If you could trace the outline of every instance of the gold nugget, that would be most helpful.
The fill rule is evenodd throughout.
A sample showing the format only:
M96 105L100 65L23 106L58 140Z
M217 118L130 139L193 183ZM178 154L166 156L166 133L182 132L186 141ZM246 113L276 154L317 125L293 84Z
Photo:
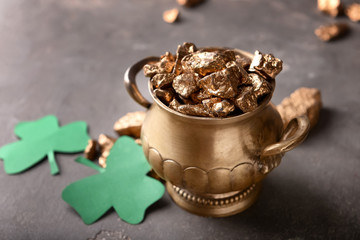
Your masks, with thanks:
M195 103L199 103L203 101L201 100L207 99L212 97L212 96L202 89L199 89L201 90L190 95L191 100Z
M168 104L171 102L174 97L174 90L170 88L166 89L155 89L154 92L155 96L160 99L163 103Z
M223 100L220 102L214 103L211 109L211 115L213 115L215 117L225 117L235 110L235 105L227 100Z
M104 169L106 166L106 161L112 147L116 141L116 139L108 136L104 134L100 134L98 140L99 145L100 147L101 155L99 158L99 165L103 167Z
M147 64L143 67L144 75L147 77L151 77L151 78L155 75L161 73L160 66L159 68L159 63L156 63L152 64Z
M227 68L224 70L210 74L211 75L206 76L199 81L200 87L206 91L209 94L213 96L224 98L230 98L234 97L237 93L237 88L240 83L240 80L234 75L232 71Z
M346 10L345 12L347 16L348 16L351 21L358 22L360 21L360 4L358 3L354 3L350 5L349 5Z
M259 75L253 73L248 75L251 82L252 82L253 90L255 97L258 98L262 97L272 92L272 88L270 84L263 78Z
M245 113L248 112L250 112L256 109L258 105L256 96L255 95L253 91L253 87L251 86L247 86L242 88L241 87L239 95L236 97L235 102L236 106Z
M181 113L188 115L195 116L202 116L206 117L209 116L209 113L202 104L197 104L193 105L189 104L186 104L178 106L177 110Z
M320 11L325 13L333 17L335 17L341 14L343 10L343 5L341 4L341 0L318 0L318 8Z
M335 23L333 24L321 26L314 31L315 35L321 40L326 42L329 41L339 38L346 35L349 31L349 27L348 24L344 23Z
M90 160L94 160L96 158L97 152L97 141L95 140L89 139L88 141L88 145L86 147L84 151L85 158L89 159Z
M291 94L290 97L285 98L278 106L277 104L277 109L281 116L285 127L289 122L290 120L296 117L303 115L307 115L310 121L311 129L315 126L318 121L322 105L321 94L320 90L315 88L307 88L303 87L298 89Z
M153 86L153 87L158 88L162 88L171 86L172 83L174 78L175 78L175 74L171 73L165 73L161 74L157 74L151 78L151 82Z
M187 115L198 116L209 116L209 113L202 104L197 104L193 105L187 104L181 104L175 99L170 103L169 107L179 112Z
M179 17L179 10L177 8L173 8L173 9L168 10L163 13L163 20L168 23L173 23L177 21Z
M194 73L183 73L183 74L176 76L173 81L172 85L175 91L181 96L185 98L187 98L193 93L198 90L197 81L198 83L199 78L198 74Z
M244 68L235 61L231 61L231 62L226 63L226 68L229 70L230 74L234 76L234 78L236 78L238 79L240 84L252 84L251 80L249 79L248 74Z
M282 60L276 58L271 54L263 54L259 51L255 51L254 56L248 71L260 73L273 79L282 71Z
M184 57L181 62L182 63L182 67L185 72L195 72L202 76L224 69L226 66L226 60L231 61L235 61L235 54L233 59L227 59L220 53L215 51L213 52L196 52L192 54L190 54Z
M184 57L189 54L196 52L197 50L196 46L192 43L185 42L181 45L178 45L177 51L176 54L175 67L174 65L173 72L174 74L179 75L182 71L182 66L181 62L183 58Z
M128 113L124 116L115 122L114 126L114 130L120 135L125 135L132 136L135 138L140 138L141 127L145 117L146 113L141 111L137 111L139 112L132 112Z
M203 104L206 110L210 112L212 108L215 103L218 103L222 101L222 99L218 97L212 97L214 98L210 98L202 100L202 104Z
M160 62L159 66L162 72L164 72L171 73L175 64L175 58L170 52L166 52L165 54L160 57Z

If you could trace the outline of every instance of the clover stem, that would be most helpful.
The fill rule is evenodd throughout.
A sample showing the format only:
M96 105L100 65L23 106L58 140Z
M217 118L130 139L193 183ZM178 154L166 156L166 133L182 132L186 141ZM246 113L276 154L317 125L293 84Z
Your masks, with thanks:
M105 168L103 168L91 161L86 158L85 158L81 156L77 158L76 157L75 161L82 164L95 170L101 173L105 171Z
M54 175L58 174L59 173L59 169L56 162L54 153L53 151L49 151L47 155L50 166L51 174Z

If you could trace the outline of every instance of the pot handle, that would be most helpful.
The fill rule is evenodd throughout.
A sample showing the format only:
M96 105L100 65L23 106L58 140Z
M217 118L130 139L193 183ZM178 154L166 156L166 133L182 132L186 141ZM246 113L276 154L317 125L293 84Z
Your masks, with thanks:
M151 103L143 97L138 88L136 82L136 75L143 67L145 65L149 63L159 61L160 57L148 57L144 59L143 59L136 63L130 66L126 71L124 75L124 80L125 86L129 94L135 101L141 105L146 108L149 108L151 105Z
M291 150L303 142L307 136L310 128L310 123L308 118L306 115L302 115L291 120L284 131L279 142L275 143L265 147L261 155L264 156L269 156L278 154L282 154L286 152Z

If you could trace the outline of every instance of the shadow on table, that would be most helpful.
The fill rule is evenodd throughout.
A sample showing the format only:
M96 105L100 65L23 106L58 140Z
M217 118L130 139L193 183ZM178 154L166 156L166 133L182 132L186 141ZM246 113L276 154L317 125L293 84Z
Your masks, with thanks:
M264 182L262 192L258 200L254 205L244 212L237 215L220 219L213 219L209 218L210 224L222 225L221 229L227 229L229 236L236 236L236 234L250 236L254 239L353 239L360 239L359 219L355 216L347 215L340 212L340 210L333 206L331 199L326 198L326 194L320 195L322 193L313 192L308 188L303 186L300 182L295 182L288 178L286 183L276 182L272 179L268 179ZM211 221L220 221L215 223Z
M310 130L309 134L306 140L307 141L311 141L314 137L314 139L320 136L328 131L331 131L331 129L333 125L336 120L336 118L341 117L339 111L338 113L335 109L327 108L326 107L321 109L319 118L318 122L314 128Z

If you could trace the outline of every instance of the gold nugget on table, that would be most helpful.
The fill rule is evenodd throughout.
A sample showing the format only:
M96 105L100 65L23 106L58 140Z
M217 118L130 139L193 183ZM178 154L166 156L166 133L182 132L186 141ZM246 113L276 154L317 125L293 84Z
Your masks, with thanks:
M322 105L321 94L319 90L315 88L307 88L303 87L298 89L291 94L290 97L285 98L277 107L277 111L278 110L282 118L283 122L286 127L290 120L296 117L303 115L307 115L310 121L311 129L315 126L318 121Z
M344 36L349 32L349 28L348 24L344 23L336 23L332 24L321 26L314 31L315 35L321 40L325 42L326 42L337 39Z
M85 158L89 159L90 160L94 160L96 158L97 154L97 141L92 139L91 139L88 140L88 145L86 147L84 151L84 154Z
M106 166L106 161L112 147L116 141L116 138L113 138L104 134L100 134L98 140L98 141L100 148L101 155L99 158L99 165L103 167L104 169Z
M342 14L343 10L343 6L340 0L318 0L318 10L327 14L333 17L335 17Z
M271 54L266 54L256 51L253 60L230 49L207 48L197 49L195 45L191 43L185 43L178 46L175 56L168 52L161 57L160 61L144 66L144 74L150 77L153 95L165 104L176 111L187 115L205 117L215 117L222 118L252 111L260 104L262 100L273 94L274 79L282 69L282 61ZM155 70L158 72L154 74Z
M352 4L347 7L345 12L347 16L348 16L351 21L358 22L360 21L360 3L354 3Z
M132 112L128 113L117 121L115 122L114 126L114 130L120 135L126 135L131 136L135 138L140 138L141 128L143 122L145 117L146 113L142 111L137 111L139 112Z
M168 10L163 13L163 20L168 23L173 23L177 21L179 17L179 10L177 8L173 8L173 9Z

